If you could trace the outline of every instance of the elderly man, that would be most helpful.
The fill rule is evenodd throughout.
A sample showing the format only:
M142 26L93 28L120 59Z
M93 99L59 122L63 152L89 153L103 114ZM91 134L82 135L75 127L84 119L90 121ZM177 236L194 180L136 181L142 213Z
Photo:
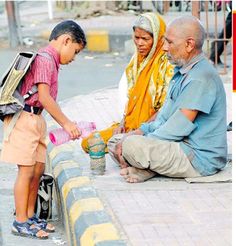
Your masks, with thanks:
M170 62L176 66L174 75L171 81L165 102L161 110L156 117L154 121L142 124L140 128L129 133L116 135L111 138L108 143L109 153L123 166L125 162L127 166L120 171L127 182L142 182L158 174L173 177L192 177L212 175L222 169L226 164L227 149L226 130L226 98L224 88L221 80L213 66L208 61L201 50L204 42L205 31L198 19L192 16L185 16L176 19L168 25L165 37L165 42L163 48L167 55Z

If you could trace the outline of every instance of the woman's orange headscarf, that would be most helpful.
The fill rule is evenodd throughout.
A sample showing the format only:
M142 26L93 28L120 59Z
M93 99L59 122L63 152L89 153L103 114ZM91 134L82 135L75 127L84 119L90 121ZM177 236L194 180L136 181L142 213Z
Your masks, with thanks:
M162 50L163 42L163 36L165 32L166 25L160 15L152 13L141 14L150 21L153 35L153 45L147 57L143 58L139 55L137 49L126 69L126 74L128 85L128 102L126 106L124 117L124 124L126 132L138 128L143 123L147 121L155 112L159 110L163 103L166 95L167 87L172 76L173 68L168 61L164 51ZM112 137L114 129L118 127L119 123L115 123L110 127L99 132L105 143ZM87 144L88 137L82 140L82 148L86 151L88 151L88 142Z
M149 20L152 28L153 38L153 45L147 57L143 58L139 55L137 49L129 64L126 69L126 73L128 84L128 97L129 99L127 104L124 118L124 122L126 131L137 129L140 125L148 120L155 112L159 110L163 103L165 98L168 84L172 76L173 70L166 57L165 53L162 49L164 43L163 38L165 32L166 26L162 18L157 13L146 13L141 15Z

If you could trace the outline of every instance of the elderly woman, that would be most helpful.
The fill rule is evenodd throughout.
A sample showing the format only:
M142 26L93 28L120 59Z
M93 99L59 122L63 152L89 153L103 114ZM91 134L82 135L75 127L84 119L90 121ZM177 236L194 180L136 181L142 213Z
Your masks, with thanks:
M125 107L123 120L119 123L114 124L110 127L99 132L106 143L114 134L125 133L138 128L143 123L152 120L163 104L166 94L168 84L173 74L173 67L169 64L165 53L162 49L163 45L163 36L165 32L166 26L162 18L157 13L146 13L139 16L133 27L134 32L133 34L133 38L136 48L136 50L132 58L125 71L125 83L121 87L126 88L127 98L126 107ZM88 138L82 140L82 147L87 153L88 149Z

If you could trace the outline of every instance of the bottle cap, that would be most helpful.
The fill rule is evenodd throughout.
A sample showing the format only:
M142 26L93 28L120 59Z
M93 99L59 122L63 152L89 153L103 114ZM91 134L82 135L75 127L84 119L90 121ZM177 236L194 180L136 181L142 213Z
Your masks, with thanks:
M55 144L56 143L56 139L54 134L51 132L49 134L49 138L52 143Z
M97 131L96 132L95 131L93 135L95 136L93 137L100 137L100 133Z

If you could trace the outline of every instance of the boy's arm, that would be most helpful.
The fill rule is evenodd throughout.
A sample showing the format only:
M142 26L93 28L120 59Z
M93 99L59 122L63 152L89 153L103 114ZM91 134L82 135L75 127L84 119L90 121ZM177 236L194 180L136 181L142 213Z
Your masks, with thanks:
M55 119L57 123L63 127L70 135L72 139L75 139L80 137L81 133L77 127L76 123L73 122L69 120L66 116L61 110L59 106L56 102L51 96L49 91L50 89L49 85L44 83L39 83L38 86L38 90L39 100L42 105L47 112Z

